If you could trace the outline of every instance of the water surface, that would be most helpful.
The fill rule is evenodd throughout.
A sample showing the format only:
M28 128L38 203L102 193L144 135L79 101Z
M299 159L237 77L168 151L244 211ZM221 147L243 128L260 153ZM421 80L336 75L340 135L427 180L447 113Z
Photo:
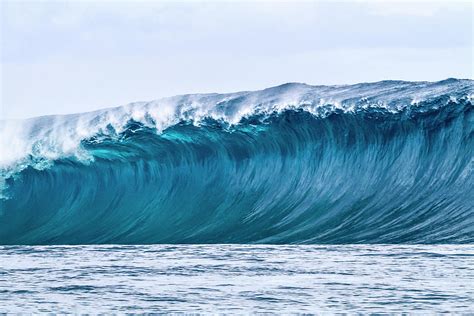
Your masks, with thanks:
M289 313L298 312L403 312L407 311L452 312L474 312L474 245L323 245L161 245L139 246L100 245L92 246L0 246L0 312L60 312L64 313L135 312L225 312L232 313L265 312Z

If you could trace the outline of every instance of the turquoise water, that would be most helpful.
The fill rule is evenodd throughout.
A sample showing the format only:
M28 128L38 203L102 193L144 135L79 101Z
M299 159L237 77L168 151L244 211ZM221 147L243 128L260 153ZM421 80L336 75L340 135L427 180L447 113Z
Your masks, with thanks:
M474 81L449 79L437 82L386 81L340 86L313 86L291 83L258 91L217 94L186 95L86 113L0 122L0 312L110 313L119 312L219 312L233 313L263 312L282 313L305 312L474 312Z
M292 245L173 245L131 246L5 246L0 248L0 312L59 312L63 313L162 312L246 313L253 312L290 313L301 312L473 312L474 308L474 245L346 245L342 246Z
M5 123L8 137L16 146L5 146L0 160L0 187L0 244L48 245L61 244L183 244L229 243L244 244L352 244L361 243L394 244L408 243L427 244L468 244L474 242L474 131L473 81L452 79L434 83L389 81L348 86L313 86L290 84L259 91L222 95L213 94L176 97L172 99L77 115L40 117L25 121Z

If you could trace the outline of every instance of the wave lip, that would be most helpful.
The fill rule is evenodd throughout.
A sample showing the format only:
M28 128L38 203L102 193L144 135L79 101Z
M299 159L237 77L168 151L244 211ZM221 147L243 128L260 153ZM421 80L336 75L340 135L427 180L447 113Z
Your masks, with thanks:
M474 95L474 84L472 80L452 78L437 82L384 81L351 85L325 86L314 86L298 83L289 83L259 91L250 91L222 94L194 94L171 97L148 102L136 102L124 106L80 114L60 115L53 115L21 120L0 121L0 146L3 150L0 159L0 171L4 174L9 170L32 164L42 167L45 162L63 157L72 156L84 160L91 158L81 146L81 142L97 135L115 135L124 132L131 120L154 129L159 133L183 121L189 121L197 125L209 118L235 125L249 117L260 115L268 116L273 113L280 113L287 110L302 110L321 117L340 111L352 113L369 109L399 112L411 107L415 108L420 104L432 104L442 106L459 98L466 98L471 100Z
M0 244L183 243L474 243L474 204L469 197L474 195L474 111L472 100L474 83L470 80L448 79L439 83L391 81L343 86L312 86L301 84L287 84L259 91L224 94L186 95L83 114L41 117L17 122L1 122L2 141L13 145L3 157L0 169L4 188L0 199Z

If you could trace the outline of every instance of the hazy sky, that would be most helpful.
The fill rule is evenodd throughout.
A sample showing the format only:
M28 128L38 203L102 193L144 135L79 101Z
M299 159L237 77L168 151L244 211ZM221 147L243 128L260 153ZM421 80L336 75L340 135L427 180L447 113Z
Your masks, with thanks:
M435 81L449 77L473 78L473 7L470 1L418 2L357 1L349 2L242 2L228 1L224 2L80 1L2 1L1 5L1 114L1 118L19 118L50 114L79 112L178 94L202 92L227 92L259 89L287 82L304 82L310 84L340 84L394 79Z

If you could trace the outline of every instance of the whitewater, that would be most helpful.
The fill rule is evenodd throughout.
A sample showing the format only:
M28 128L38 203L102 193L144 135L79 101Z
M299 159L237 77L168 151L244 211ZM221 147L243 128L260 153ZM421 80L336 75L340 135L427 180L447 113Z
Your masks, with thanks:
M201 94L183 95L79 114L45 116L21 120L0 120L0 245L126 244L450 244L474 243L474 84L472 80L448 79L437 82L386 81L348 85L324 86L290 83L262 90L222 94Z

